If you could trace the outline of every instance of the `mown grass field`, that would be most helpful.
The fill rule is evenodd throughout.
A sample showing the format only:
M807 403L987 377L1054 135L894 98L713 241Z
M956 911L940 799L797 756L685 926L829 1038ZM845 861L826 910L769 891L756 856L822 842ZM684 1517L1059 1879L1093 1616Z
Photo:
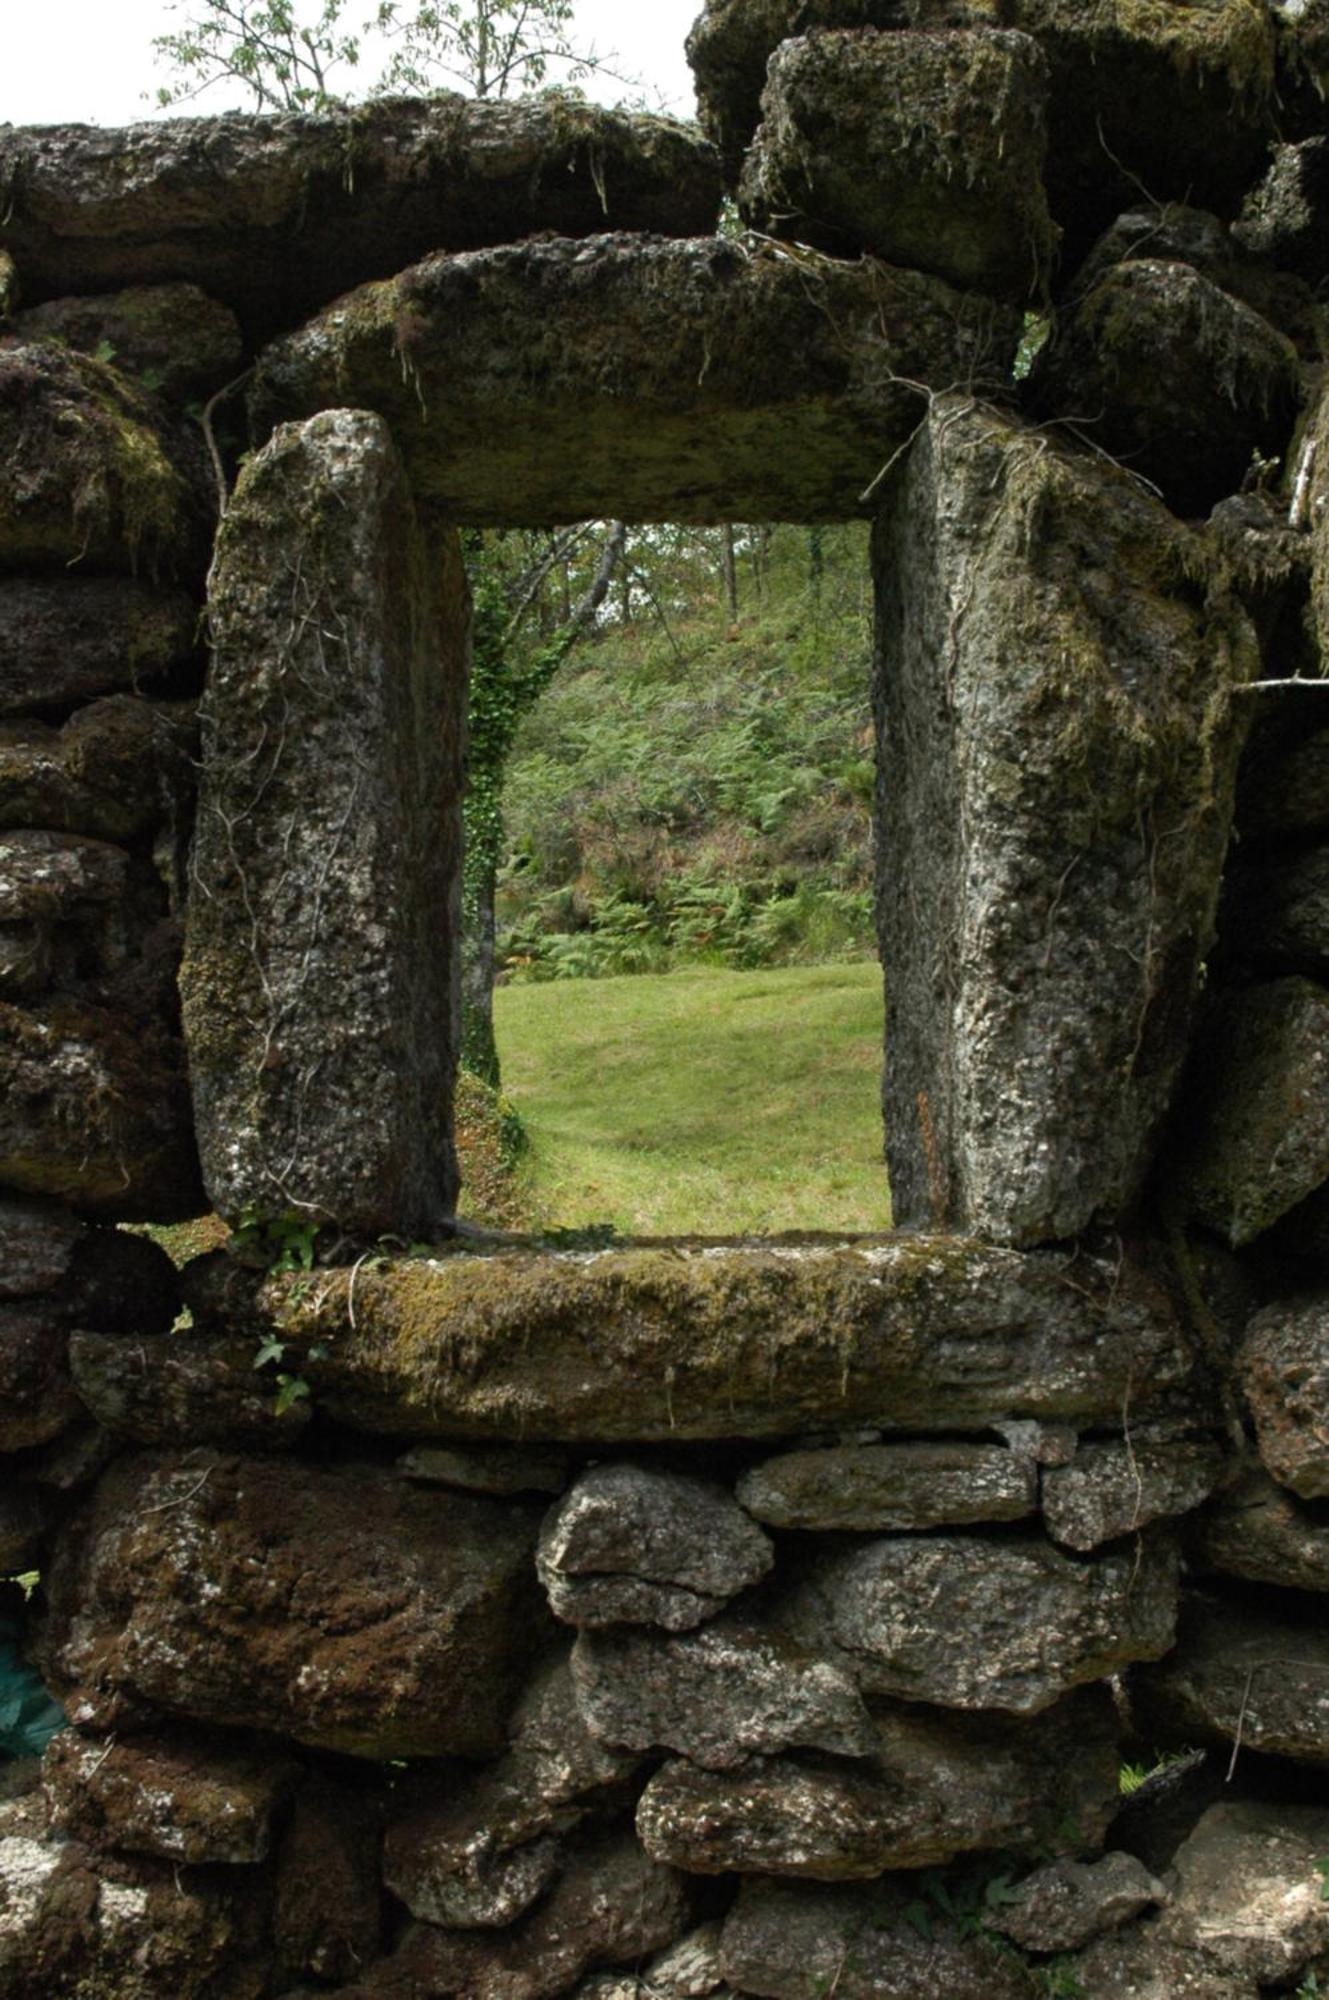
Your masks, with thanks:
M891 1224L878 1098L883 1022L881 974L872 962L742 972L694 967L664 975L512 985L498 991L496 1016L506 1092L519 1110L532 1143L520 1170L535 1218L547 1226L613 1224L621 1234L772 1232L796 1228L875 1232Z

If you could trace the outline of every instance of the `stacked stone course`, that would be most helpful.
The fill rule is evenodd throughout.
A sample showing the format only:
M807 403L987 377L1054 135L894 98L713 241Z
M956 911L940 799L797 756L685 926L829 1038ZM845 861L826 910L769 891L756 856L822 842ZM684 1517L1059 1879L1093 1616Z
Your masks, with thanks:
M187 120L117 132L0 132L0 1576L39 1572L25 1643L70 1718L38 1765L0 1766L0 1991L16 2000L553 2000L873 2000L1258 1998L1329 1978L1329 1639L1329 701L1329 401L1321 382L1329 243L1325 9L1265 0L710 0L691 37L706 132L570 106L386 105L336 118ZM883 1094L897 1232L881 1240L478 1247L452 1235L457 887L469 609L456 529L588 517L874 521L879 925L891 1007ZM130 1225L212 1208L270 1244L311 1243L312 1269L271 1272L227 1250L175 1267ZM1122 1801L1121 1762L1185 1753ZM749 230L712 235L725 188Z

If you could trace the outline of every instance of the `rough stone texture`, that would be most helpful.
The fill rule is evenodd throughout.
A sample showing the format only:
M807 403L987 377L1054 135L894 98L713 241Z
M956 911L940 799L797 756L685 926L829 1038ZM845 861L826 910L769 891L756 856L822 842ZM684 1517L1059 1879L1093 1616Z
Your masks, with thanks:
M296 1445L312 1419L308 1398L278 1409L279 1386L275 1366L255 1371L255 1337L201 1338L187 1328L167 1340L145 1344L140 1334L118 1335L75 1330L69 1341L69 1368L82 1404L109 1433L140 1444L203 1443L263 1451L281 1451Z
M0 571L60 569L76 563L93 572L199 573L204 565L214 503L206 483L202 443L162 423L152 404L112 367L49 340L24 344L0 343L0 458L7 470L0 501Z
M1318 1626L1267 1606L1255 1611L1218 1596L1194 1592L1184 1598L1176 1650L1165 1660L1131 1675L1131 1698L1149 1741L1195 1744L1239 1740L1248 1749L1329 1766L1329 1639Z
M851 1678L839 1665L731 1614L690 1634L668 1636L625 1629L579 1634L571 1662L580 1714L591 1733L613 1746L634 1750L670 1748L709 1770L732 1771L752 1755L768 1755L793 1747L815 1748L847 1756L869 1756L876 1743L872 1723Z
M755 1519L781 1529L881 1531L1017 1519L1035 1512L1038 1504L1038 1472L1034 1458L1003 1447L968 1443L911 1442L793 1452L766 1461L744 1475L736 1489L739 1502Z
M728 1979L740 1992L782 2000L816 2000L833 1989L842 2000L919 2000L922 1995L945 1995L947 2000L1030 2000L1042 1990L1027 1967L983 1935L963 1936L937 1911L925 1905L927 1922L916 1925L905 1912L913 1899L911 1888L888 1879L874 1885L842 1886L746 1881L722 1931L721 1958Z
M924 1429L981 1430L1010 1416L1115 1424L1128 1392L1134 1411L1185 1378L1186 1362L1172 1308L1161 1292L1130 1266L1016 1253L962 1239L903 1237L850 1246L702 1246L589 1253L462 1255L404 1261L357 1273L352 1324L349 1274L329 1272L311 1289L272 1279L258 1300L218 1308L241 1332L274 1325L314 1387L320 1407L357 1428L404 1436L525 1437L608 1446L629 1441L788 1437L822 1424L873 1423Z
M1329 849L1320 848L1272 865L1242 870L1225 889L1222 926L1227 946L1278 971L1307 972L1322 982L1329 978Z
M1280 1801L1233 1800L1212 1807L1174 1857L1175 1891L1161 1927L1171 1937L1205 1951L1226 1973L1262 1984L1289 1980L1329 1948L1329 1909L1319 1865L1329 1848L1329 1811Z
M1022 302L1046 275L1055 242L1043 188L1045 65L1036 44L1021 34L979 29L952 33L824 33L785 41L773 55L762 100L763 121L745 163L739 197L744 219L757 230L813 244L837 256L866 251L892 264L925 270L963 287Z
M1329 1510L1299 1504L1259 1466L1250 1466L1234 1485L1220 1495L1195 1521L1188 1539L1190 1558L1208 1568L1247 1580L1315 1592L1329 1592Z
M239 1750L210 1738L93 1739L65 1729L53 1738L43 1760L43 1777L54 1829L93 1845L151 1855L186 1864L262 1862L269 1853L273 1814L294 1785L295 1767L266 1750Z
M653 1777L638 1805L637 1826L648 1852L695 1873L741 1872L846 1879L943 1864L962 1852L985 1848L1040 1850L1096 1843L1117 1805L1117 1728L1109 1699L1097 1690L1073 1696L1034 1722L996 1717L943 1716L914 1704L883 1709L875 1716L876 1744L871 1756L853 1767L805 1756L752 1761L730 1772L710 1772L681 1759L667 1764Z
M57 579L0 577L0 715L11 716L35 709L57 709L106 693L152 683L192 662L200 607L184 593L162 593L131 579L64 577Z
M780 1620L800 1642L841 1663L866 1691L961 1708L993 1708L1028 1714L1046 1708L1072 1686L1105 1677L1135 1660L1156 1658L1172 1645L1176 1614L1177 1566L1175 1551L1167 1541L1150 1539L1085 1563L1062 1554L1037 1535L984 1538L950 1534L919 1538L882 1538L808 1561L807 1573L781 1605Z
M1162 1936L1158 1921L1148 1919L1096 1940L1067 1965L1069 1973L1079 1981L1081 1992L1102 2000L1259 2000L1258 1988L1252 1982L1225 1974L1208 1955Z
M418 518L386 425L366 413L336 409L280 432L243 473L220 536L210 584L214 660L202 713L203 761L181 991L200 1153L211 1204L232 1223L246 1207L270 1215L295 1210L364 1235L429 1235L449 1218L458 1188L450 1109L456 1041L456 941L459 912L461 766L469 616L457 537L430 537Z
M568 1483L570 1463L566 1454L558 1451L518 1447L464 1447L423 1446L406 1453L396 1464L400 1474L422 1484L436 1484L503 1497L529 1493L561 1494Z
M86 979L104 980L122 969L138 939L136 934L161 915L159 888L147 870L132 878L129 857L116 847L63 834L37 831L0 833L0 995L9 1000L32 1000L54 988L79 988Z
M379 1864L381 1838L374 1804L330 1781L311 1778L301 1785L276 1854L273 1935L279 1965L288 1980L308 1975L321 1981L349 1981L378 1954L382 1928L382 1895Z
M939 398L894 485L874 542L878 595L878 930L893 989L883 1104L896 1221L956 1227L1015 1242L1075 1237L1096 1213L1118 1211L1137 1191L1185 1049L1192 994L1212 929L1242 730L1228 691L1258 670L1253 637L1242 612L1219 591L1196 603L1206 544L1114 468L1064 450L973 403Z
M1329 1498L1329 1296L1322 1292L1268 1307L1251 1321L1238 1360L1239 1379L1254 1418L1261 1458L1277 1480L1305 1501Z
M25 1450L48 1442L59 1435L82 1410L70 1376L67 1358L67 1333L59 1317L36 1303L0 1306L0 1451Z
M120 693L93 702L57 728L35 720L0 722L0 829L26 828L59 830L114 842L133 842L160 825L172 829L183 843L193 793L195 744L192 703L162 703Z
M1052 1953L1078 1949L1096 1936L1131 1920L1152 1904L1164 1901L1168 1892L1134 1856L1113 1851L1092 1864L1067 1859L1050 1864L1025 1878L989 1919L991 1926L1026 1951Z
M429 1842L427 1830L407 1824L396 1825L390 1832L385 1854L384 1881L416 1918L441 1926L471 1929L504 1929L518 1920L547 1891L560 1872L562 1853L558 1840L545 1835L526 1845L495 1854L477 1849L459 1858L438 1850Z
M54 1291L71 1271L77 1245L84 1232L83 1225L65 1209L51 1202L27 1201L0 1194L0 1300L26 1298Z
M366 279L385 278L428 251L510 242L545 230L573 238L607 228L692 234L712 228L721 196L717 162L694 130L666 119L630 115L560 98L478 102L446 94L357 106L351 114L186 118L104 130L80 126L6 130L0 137L0 184L7 197L0 237L21 262L28 298L182 279L195 281L233 307L258 334L289 324Z
M1139 1442L1083 1444L1070 1466L1045 1471L1042 1482L1042 1512L1052 1539L1074 1550L1087 1551L1118 1536L1134 1532L1155 1519L1187 1513L1210 1496L1222 1475L1224 1454L1213 1442Z
M39 1792L0 1805L0 1988L9 2000L135 2000L254 2000L267 1991L268 1954L261 1937L265 1899L262 1884L228 1870L182 1873L170 1864L99 1853L78 1842L49 1837Z
M1278 146L1264 179L1248 194L1233 233L1247 251L1294 271L1316 286L1329 274L1329 139L1321 135L1300 142Z
M611 1833L599 1836L573 1857L552 1890L521 1925L500 1935L418 1926L409 1931L394 1957L381 1963L358 1985L344 1989L343 2000L412 2000L416 1994L448 1994L455 2000L539 2000L568 1991L585 1972L596 1965L631 1964L672 1942L689 1921L688 1888L679 1875L651 1861L630 1834Z
M1139 258L1111 269L1080 298L1061 326L1039 372L1038 403L1044 413L1088 411L1084 429L1097 443L1156 485L1177 513L1197 516L1240 487L1254 453L1277 458L1287 447L1301 393L1295 347L1261 316L1185 264Z
M1148 1773L1135 1790L1124 1798L1110 1828L1106 1845L1137 1857L1154 1875L1164 1877L1176 1852L1212 1804L1231 1795L1227 1773L1231 1759L1226 1749L1189 1750Z
M691 1476L621 1464L592 1467L544 1520L537 1550L537 1567L554 1613L568 1623L596 1627L619 1622L660 1625L671 1631L686 1631L719 1612L730 1598L759 1582L773 1566L773 1545L722 1487Z
M46 1642L51 1671L61 1684L79 1690L122 1691L171 1714L288 1734L303 1743L372 1759L495 1754L524 1650L541 1626L531 1561L535 1522L520 1507L412 1489L389 1473L350 1465L324 1471L273 1460L233 1458L202 1449L180 1456L132 1455L116 1462L62 1545L49 1580L51 1616Z
M1005 380L1018 334L1018 310L955 291L940 279L871 263L818 263L716 237L681 241L608 235L582 242L546 240L465 255L430 257L392 281L354 293L263 354L250 402L255 431L349 400L388 419L419 494L462 525L540 525L612 515L629 521L826 520L862 515L866 490L919 421L918 383Z
M119 373L134 380L143 389L173 402L204 399L238 373L243 351L240 330L233 313L193 284L147 287L132 287L103 296L54 299L16 315L9 330L22 341L54 339L77 351L113 361Z

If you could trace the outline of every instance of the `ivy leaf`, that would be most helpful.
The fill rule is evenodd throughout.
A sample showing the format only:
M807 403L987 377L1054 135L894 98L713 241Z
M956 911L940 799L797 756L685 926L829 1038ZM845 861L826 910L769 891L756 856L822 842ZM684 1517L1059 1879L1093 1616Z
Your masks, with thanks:
M269 1337L263 1341L256 1355L253 1365L254 1369L260 1369L273 1362L278 1362L283 1358L285 1351L285 1342Z

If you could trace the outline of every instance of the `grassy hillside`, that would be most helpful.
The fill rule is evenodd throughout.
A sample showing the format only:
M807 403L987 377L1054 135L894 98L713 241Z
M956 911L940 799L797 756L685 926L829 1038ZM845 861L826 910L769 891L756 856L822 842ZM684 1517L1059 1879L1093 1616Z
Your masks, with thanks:
M797 1228L871 1232L890 1225L878 1100L883 1008L880 972L872 963L743 972L691 968L660 977L511 985L498 994L497 1022L506 1090L519 1107L531 1141L519 1174L533 1220L553 1226L613 1225L620 1234L766 1232Z

